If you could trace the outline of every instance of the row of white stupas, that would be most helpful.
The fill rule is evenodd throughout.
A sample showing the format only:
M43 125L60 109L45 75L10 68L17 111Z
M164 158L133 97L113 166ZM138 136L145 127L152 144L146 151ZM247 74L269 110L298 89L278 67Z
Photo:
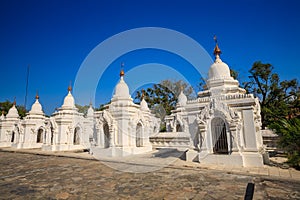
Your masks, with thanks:
M45 117L37 97L31 109L24 119L20 120L15 104L9 111L7 115L0 118L0 147L27 148L40 148L44 150L56 151L80 149L100 150L100 154L112 156L123 156L151 151L155 147L184 148L187 160L196 161L203 163L208 163L239 166L263 166L263 157L264 147L262 143L261 129L260 106L257 98L254 98L252 94L246 94L245 90L239 87L239 82L231 77L228 65L220 59L221 52L217 44L214 50L215 62L211 65L207 82L207 90L199 92L196 100L189 100L181 91L176 108L165 120L167 128L167 132L158 133L160 122L150 111L145 100L141 101L140 105L134 104L127 85L124 80L124 71L120 72L120 80L116 87L110 104L106 105L104 111L96 111L90 106L86 116L78 112L70 88L62 106L50 117Z

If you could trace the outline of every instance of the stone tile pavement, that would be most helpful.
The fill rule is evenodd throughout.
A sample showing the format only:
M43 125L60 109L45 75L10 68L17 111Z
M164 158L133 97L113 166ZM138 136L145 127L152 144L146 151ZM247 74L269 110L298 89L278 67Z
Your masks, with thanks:
M251 183L255 184L254 199L300 199L300 173L292 169L284 169L267 166L263 168L238 168L208 165L183 161L179 159L177 154L173 152L164 153L154 152L147 154L122 158L118 160L110 158L102 158L98 160L86 152L62 152L56 153L37 150L24 150L2 149L0 153L0 199L243 199L247 185Z

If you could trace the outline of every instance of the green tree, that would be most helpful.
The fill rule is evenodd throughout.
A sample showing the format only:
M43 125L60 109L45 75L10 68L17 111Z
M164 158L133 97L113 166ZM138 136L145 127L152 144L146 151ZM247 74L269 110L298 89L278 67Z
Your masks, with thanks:
M236 80L240 79L239 78L239 74L238 71L231 69L230 68L230 73L231 77L232 77Z
M83 106L76 104L75 105L78 110L78 112L83 113L85 115L86 115L88 110L90 106L88 105Z
M5 115L7 114L9 110L13 105L13 103L7 100L4 102L0 102L0 108L1 112L3 111ZM16 107L18 111L19 116L22 118L26 116L27 111L24 106L18 105L16 105Z
M275 122L271 125L271 128L276 130L276 133L280 136L279 145L287 152L288 156L288 163L289 163L294 167L299 169L300 167L300 118L293 118L291 119L282 119Z
M192 98L193 96L193 88L183 81L179 80L179 81L164 80L159 84L154 84L152 88L148 88L144 90L144 89L136 92L134 99L138 102L140 102L142 98L142 94L144 93L144 97L147 102L150 109L157 111L155 112L161 114L161 119L163 119L165 115L167 115L171 114L171 110L175 109L177 101L177 98L181 91L182 90L188 98Z
M291 114L291 107L297 106L296 102L299 98L299 89L298 84L296 79L280 81L279 75L273 72L274 67L270 64L264 64L259 61L254 63L252 67L249 71L251 75L250 77L249 75L250 81L243 84L245 88L249 93L252 93L260 99L261 109L262 127L263 129L269 125L276 120L285 118Z

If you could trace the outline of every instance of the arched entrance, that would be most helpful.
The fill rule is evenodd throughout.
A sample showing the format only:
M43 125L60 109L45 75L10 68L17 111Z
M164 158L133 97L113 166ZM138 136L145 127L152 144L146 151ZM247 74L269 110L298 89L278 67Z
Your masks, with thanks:
M182 132L182 128L180 124L178 123L177 122L176 128L176 132Z
M13 143L15 139L15 132L13 130L11 138L11 142Z
M110 138L109 127L107 123L106 122L103 126L104 138L104 148L109 148L110 146Z
M138 123L136 129L136 147L142 147L143 145L143 135L142 124L140 123Z
M80 128L78 127L76 127L74 131L73 144L75 145L79 145L80 143L80 138L79 134Z
M218 118L214 118L211 122L212 137L213 147L213 152L216 154L228 154L229 152L228 148L227 133L226 125L225 121L221 118L217 117Z
M37 136L37 138L36 142L38 143L42 143L43 141L43 129L38 129Z
M52 127L50 129L51 133L50 144L53 145L54 135L53 131L54 133L54 131Z

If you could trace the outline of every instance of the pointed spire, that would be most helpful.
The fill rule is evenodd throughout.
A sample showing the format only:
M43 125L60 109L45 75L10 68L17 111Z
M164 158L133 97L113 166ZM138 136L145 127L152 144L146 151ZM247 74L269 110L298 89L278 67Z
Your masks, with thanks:
M38 100L39 99L38 90L36 93L35 99Z
M142 99L144 99L145 95L145 90L142 90Z
M214 39L215 43L214 54L217 60L217 57L218 59L221 53L222 53L219 47L218 48L218 43L216 35L215 34Z
M124 62L122 62L121 65L120 77L123 77L125 74L123 67L124 69Z
M72 81L70 81L70 83L68 87L68 91L71 92L72 90L72 85L71 87Z
M14 97L14 100L13 105L16 106L16 97Z

